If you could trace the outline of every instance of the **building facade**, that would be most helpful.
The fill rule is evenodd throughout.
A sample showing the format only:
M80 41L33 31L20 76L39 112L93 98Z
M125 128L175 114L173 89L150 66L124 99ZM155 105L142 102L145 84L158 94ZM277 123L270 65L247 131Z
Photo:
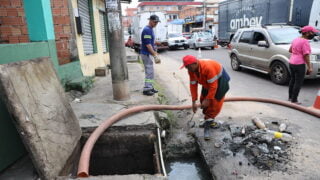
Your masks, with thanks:
M87 76L94 76L96 67L105 67L110 64L108 45L108 23L106 14L105 1L101 0L39 0L35 1L25 0L0 0L0 64L4 64L42 57L49 57L63 85L73 82L81 82ZM4 169L21 157L27 153L24 146L2 99L0 97L0 146L6 148L0 148L0 171Z
M151 11L151 12L156 11L162 11L166 13L167 17L167 21L169 22L175 19L179 19L179 13L185 6L200 5L203 3L201 2L196 2L178 1L168 1L164 2L160 1L155 2L149 1L147 2L141 2L138 6L138 12Z

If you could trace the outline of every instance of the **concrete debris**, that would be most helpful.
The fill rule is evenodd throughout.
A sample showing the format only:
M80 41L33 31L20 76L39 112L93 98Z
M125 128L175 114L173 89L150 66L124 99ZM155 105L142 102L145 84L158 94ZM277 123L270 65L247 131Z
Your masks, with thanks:
M274 150L276 150L281 151L281 147L277 146L274 146Z
M220 148L223 144L224 146L224 142L222 141L223 142L218 142L214 143L214 145L216 148Z
M287 170L284 165L290 161L290 148L292 142L288 142L284 140L275 138L265 131L266 130L259 129L255 126L250 125L246 126L228 125L224 124L221 128L227 126L230 132L232 139L224 138L223 140L224 144L223 149L228 150L232 152L235 157L237 153L244 152L244 156L248 159L248 166L252 164L253 165L262 170L268 170L285 171ZM244 164L239 162L239 166Z
M281 123L279 126L279 131L281 132L285 131L287 126L286 125L285 123Z
M81 101L81 99L77 98L76 97L73 101L73 102L80 103Z
M243 127L241 131L241 133L244 137L245 133L245 127Z

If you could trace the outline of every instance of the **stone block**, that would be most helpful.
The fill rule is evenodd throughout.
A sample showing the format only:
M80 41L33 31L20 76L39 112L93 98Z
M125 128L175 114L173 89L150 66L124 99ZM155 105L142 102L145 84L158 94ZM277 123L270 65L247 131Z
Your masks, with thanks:
M99 67L95 69L95 76L106 76L106 67Z
M67 160L70 156L79 142L81 135L81 131L78 120L75 115L70 105L54 69L53 65L48 57L44 57L26 61L22 61L8 64L0 65L0 94L5 102L9 112L14 118L16 127L22 139L36 169L41 179L48 180L55 179L59 174L65 165Z

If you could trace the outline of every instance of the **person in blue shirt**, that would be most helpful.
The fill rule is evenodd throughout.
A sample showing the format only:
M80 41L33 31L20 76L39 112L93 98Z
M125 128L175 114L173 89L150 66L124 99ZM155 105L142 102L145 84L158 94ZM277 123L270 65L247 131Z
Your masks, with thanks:
M154 79L154 73L153 62L151 58L151 56L153 56L155 63L160 63L161 61L158 56L158 54L155 49L155 38L153 30L153 28L157 26L158 22L160 22L159 17L156 15L151 15L149 19L149 23L148 24L143 30L141 34L141 48L140 55L144 65L145 71L145 82L143 90L143 94L149 96L151 96L158 92L158 91L154 89L153 85Z

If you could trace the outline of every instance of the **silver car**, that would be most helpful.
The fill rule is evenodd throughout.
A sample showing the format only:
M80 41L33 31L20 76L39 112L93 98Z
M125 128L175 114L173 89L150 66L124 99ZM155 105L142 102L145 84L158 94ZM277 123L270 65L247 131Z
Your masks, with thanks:
M270 75L272 81L277 84L287 84L290 79L289 64L289 60L290 56L289 49L293 40L301 35L299 32L299 27L284 25L269 25L271 26L255 27L238 29L231 40L229 53L231 60L231 65L233 70L238 71L242 68L246 68ZM312 53L310 59L313 70L310 75L305 75L305 78L309 79L320 78L320 42L314 42L317 40L311 40L310 43L312 49Z
M194 32L188 41L190 49L191 48L192 48L196 49L204 47L208 47L212 49L214 49L214 47L215 43L214 38L210 32Z

